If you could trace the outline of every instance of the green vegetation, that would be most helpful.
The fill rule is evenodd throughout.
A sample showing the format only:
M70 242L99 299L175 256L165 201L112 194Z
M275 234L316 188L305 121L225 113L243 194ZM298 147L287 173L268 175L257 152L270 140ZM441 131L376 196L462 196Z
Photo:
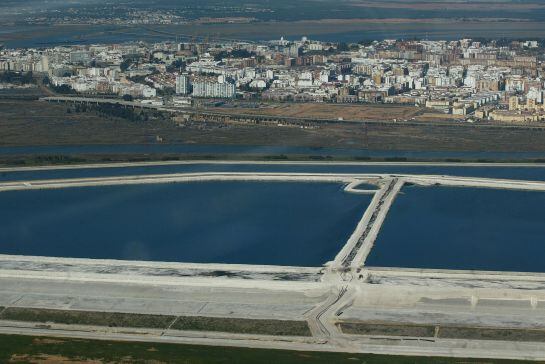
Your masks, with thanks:
M499 360L490 360L446 358L410 357L364 354L336 353L316 352L303 352L279 350L238 348L171 344L103 341L46 337L40 338L27 336L5 335L0 335L0 363L22 363L75 361L83 363L94 361L113 363L155 363L228 364L248 363L319 364L346 364L350 363L363 364L475 364L506 364L531 363L527 361Z
M49 85L49 86L55 93L62 94L76 94L76 92L74 89L67 85L61 85L57 86L53 85Z
M174 60L168 67L167 65L167 71L170 72L176 72L181 70L185 70L186 66L186 62L179 59Z
M222 51L217 53L214 57L215 61L220 61L225 58L249 58L256 55L255 53L247 51L248 50L242 49L236 49L229 52L227 51Z
M122 63L120 64L120 68L122 72L123 72L127 71L130 66L132 65L133 61L130 59L124 59Z
M119 104L101 104L97 105L75 104L73 111L77 113L95 112L99 117L108 118L118 118L127 120L133 122L144 122L153 118L155 119L159 118L166 119L169 118L161 112L153 110L145 110L139 109L137 110L130 107L126 107ZM132 96L128 95L123 95L123 101L133 101Z
M545 342L545 330L520 329L490 328L468 327L458 327L453 326L449 327L439 327L438 336L442 338L459 338L479 340L495 340L518 341L541 342Z
M155 143L158 135L164 144L172 144L294 146L383 150L430 151L496 151L507 152L516 151L545 152L545 128L527 127L477 127L469 125L448 124L442 125L365 124L349 122L321 125L317 128L281 127L256 124L226 123L170 118L170 114L145 110L149 122L133 122L131 118L146 118L136 109L135 115L116 110L111 112L125 117L114 117L109 110L101 109L103 113L91 107L80 106L80 112L76 112L78 106L34 101L0 99L0 146L75 145L108 144L142 144ZM317 149L312 154L320 157L327 157L326 153ZM355 160L354 158L335 156L335 159ZM381 108L373 108L373 112L378 114ZM387 107L386 111L399 112ZM67 107L72 111L67 113Z
M354 335L398 336L430 338L435 337L451 339L486 340L526 341L527 342L545 342L545 330L535 329L500 328L478 327L454 326L428 325L422 325L398 323L370 322L344 322L339 324L343 333Z
M9 307L0 314L0 319L5 320L32 322L48 323L89 325L115 327L148 328L155 328L160 329L168 327L174 320L177 316L139 314L117 313L63 310L40 309L13 307Z
M366 322L362 322L360 323L341 323L340 325L342 332L347 334L366 335L393 336L425 337L435 337L435 325L423 325L401 324L380 323Z
M229 318L195 317L126 313L120 313L85 311L14 307L10 307L0 312L0 320L8 320L30 322L65 324L85 325L115 327L163 329L171 328L177 330L211 331L250 334L297 336L311 336L308 324L304 321L270 320Z
M36 82L31 71L26 73L22 72L15 72L7 71L0 73L0 83L24 84L35 84Z
M310 330L306 321L293 321L275 320L253 319L202 317L198 317L181 317L172 325L172 329L183 330L208 331L213 331L237 333L251 334L272 335L301 336L311 336Z
M32 155L24 156L10 155L0 156L0 167L21 167L67 165L74 165L92 163L101 163L105 164L127 162L156 162L179 161L199 161L203 160L214 161L238 161L242 160L247 161L298 161L319 162L323 161L334 162L391 162L392 158L357 157L304 155L263 155L229 154L142 154L135 153L131 154L87 154L65 155ZM402 162L424 162L467 163L482 162L474 159L459 159L455 160L447 159L436 159L400 158L395 161ZM537 165L545 163L545 160L539 159L522 159L520 160L487 160L488 163L497 163L499 167L503 163L533 163Z
M62 155L44 155L40 156L35 156L27 158L18 158L0 161L0 165L13 166L26 166L49 165L79 164L83 164L90 161L88 158L82 157L77 157ZM112 159L108 158L101 161L104 162L110 161Z

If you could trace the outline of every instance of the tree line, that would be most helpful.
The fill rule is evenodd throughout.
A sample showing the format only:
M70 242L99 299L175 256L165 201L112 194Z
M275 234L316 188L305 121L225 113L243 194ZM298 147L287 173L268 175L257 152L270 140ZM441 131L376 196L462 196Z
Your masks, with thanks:
M23 84L36 84L36 81L33 75L32 71L26 72L20 72L7 71L0 73L0 83Z
M75 104L73 109L67 109L67 113L71 113L73 111L77 113L96 112L99 116L106 117L120 118L134 122L145 122L150 120L150 118L159 119L165 119L165 115L159 111L136 109L118 104Z

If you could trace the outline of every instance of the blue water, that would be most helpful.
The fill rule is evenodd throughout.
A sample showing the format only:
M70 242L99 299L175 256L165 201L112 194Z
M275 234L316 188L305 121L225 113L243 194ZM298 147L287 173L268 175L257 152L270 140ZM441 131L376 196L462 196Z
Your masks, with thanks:
M94 27L90 29L71 29L71 33L51 32L51 28L38 26L16 26L0 30L0 35L23 35L23 38L9 39L2 39L6 46L12 48L39 47L50 47L60 45L106 44L144 41L148 42L175 41L175 36L163 35L150 32L144 29L136 28L128 29L124 32L119 32L124 28L117 26L110 26ZM501 28L485 30L479 29L469 29L465 31L458 29L446 29L440 26L429 25L414 29L398 29L395 25L392 29L388 24L371 29L342 32L314 33L310 30L299 34L291 34L285 39L298 40L304 35L314 40L329 42L358 42L364 40L405 39L456 40L467 37L510 38L517 38L519 33L527 33L523 26L506 30ZM258 41L277 39L281 36L277 33L267 34L258 31L253 35L244 34L243 38L247 40Z
M194 183L135 185L1 192L0 197L0 254L7 254L110 259L214 263L230 263L305 266L319 266L334 258L351 234L368 205L372 196L344 193L342 185L329 183L202 182Z
M119 26L106 25L95 27L84 27L80 29L71 28L69 32L62 32L55 28L44 26L23 25L10 27L0 31L0 35L20 35L14 39L3 39L2 42L9 48L33 48L50 47L62 45L112 44L143 41L158 42L166 40L174 40L175 37L167 37L155 34L151 34L144 30L135 28L127 32L118 32L124 28Z
M368 266L501 271L545 272L545 193L486 189L431 187L405 187L391 208L376 242L366 262Z

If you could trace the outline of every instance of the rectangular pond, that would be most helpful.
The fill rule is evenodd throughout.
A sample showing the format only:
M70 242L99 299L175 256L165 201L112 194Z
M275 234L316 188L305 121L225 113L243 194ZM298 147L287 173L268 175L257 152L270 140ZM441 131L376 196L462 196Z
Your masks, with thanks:
M468 270L535 272L545 272L545 193L494 189L405 186L393 203L376 242L364 264L368 266Z
M352 194L343 191L344 185L334 183L273 182L217 182L150 184L72 188L44 190L10 191L0 193L0 254L30 255L60 257L156 261L305 266L319 266L333 259L348 239L371 201L372 195Z

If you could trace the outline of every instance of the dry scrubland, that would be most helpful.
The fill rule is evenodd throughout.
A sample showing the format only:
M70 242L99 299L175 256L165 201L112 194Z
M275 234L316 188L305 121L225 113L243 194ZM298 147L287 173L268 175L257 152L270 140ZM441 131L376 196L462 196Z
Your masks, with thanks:
M234 113L256 115L270 115L286 117L326 119L336 119L341 118L345 120L361 121L362 120L389 120L396 119L400 120L409 119L419 116L422 112L421 109L411 106L399 106L359 105L344 105L310 103L295 103L291 104L273 104L272 106L259 108L246 108L242 107L230 108L216 108L211 110L228 113Z
M67 113L67 105L32 101L0 100L0 146L43 145L114 144L156 143L155 136L163 137L163 143L270 145L353 148L366 148L378 150L497 151L545 151L545 129L513 128L481 128L453 123L434 125L367 124L351 122L323 125L316 129L238 124L193 123L177 126L171 120L157 120L145 122L133 122L126 119L102 117L92 112L82 113ZM312 112L318 115L331 112L328 105L321 105ZM378 107L366 110L367 115L380 115L382 110ZM401 113L411 113L402 107L395 110ZM301 112L295 109L287 112L294 113ZM349 106L347 114L353 113Z

